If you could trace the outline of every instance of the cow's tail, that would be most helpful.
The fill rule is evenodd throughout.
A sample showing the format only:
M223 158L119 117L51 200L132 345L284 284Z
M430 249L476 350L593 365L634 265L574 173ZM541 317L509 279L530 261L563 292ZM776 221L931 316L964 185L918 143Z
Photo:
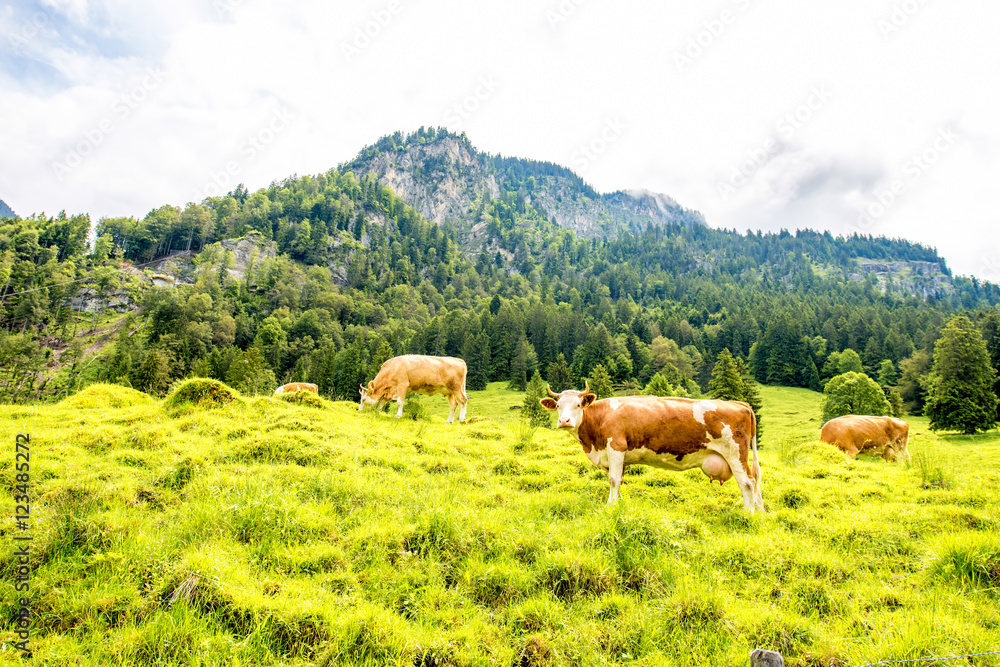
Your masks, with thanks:
M754 477L755 493L755 500L759 500L760 504L759 508L762 514L764 510L762 495L762 474L759 463L757 443L757 420L755 412L751 408L752 422L752 435L753 469L757 472Z

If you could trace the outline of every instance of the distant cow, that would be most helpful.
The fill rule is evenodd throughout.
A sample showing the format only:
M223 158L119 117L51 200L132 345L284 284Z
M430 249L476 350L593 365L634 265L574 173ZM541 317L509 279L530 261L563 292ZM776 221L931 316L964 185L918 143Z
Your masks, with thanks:
M318 385L311 383L297 382L299 383L289 383L277 388L274 393L277 395L299 391L309 391L318 394Z
M828 421L822 426L820 440L837 446L852 458L856 458L858 454L870 452L881 456L887 461L895 461L901 459L909 460L910 456L907 450L908 424L904 421L893 417L883 416L870 416L846 415Z
M397 418L401 417L407 392L428 395L442 394L448 397L450 405L448 423L453 423L456 407L460 404L459 422L465 422L467 395L465 390L466 384L467 366L463 360L457 358L417 355L404 355L390 359L383 363L378 374L367 386L360 386L361 397L359 411L370 405L380 409L389 401L395 399L398 404Z
M679 471L700 467L711 481L718 479L721 484L733 476L739 484L746 510L764 512L756 438L756 417L747 403L731 401L639 396L596 400L596 396L589 392L589 382L583 391L567 390L557 394L548 389L550 396L539 401L546 409L558 411L558 428L573 432L591 462L608 472L610 487L608 505L617 501L624 468L634 464L644 464Z

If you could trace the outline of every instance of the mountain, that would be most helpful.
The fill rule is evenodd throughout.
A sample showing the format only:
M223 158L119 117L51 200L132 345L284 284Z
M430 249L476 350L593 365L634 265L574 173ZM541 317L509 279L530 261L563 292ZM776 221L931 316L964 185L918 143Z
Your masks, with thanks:
M0 200L0 219L17 217L16 213L2 200Z
M164 204L140 218L100 218L89 249L90 216L36 216L0 224L0 284L4 286L0 336L27 336L33 352L0 398L57 395L94 380L121 382L159 394L175 379L187 376L212 377L253 393L273 391L276 382L313 381L327 397L353 398L387 357L405 353L459 356L468 362L470 388L500 379L522 389L535 369L578 387L593 373L604 373L617 385L637 390L659 374L679 392L696 395L707 388L718 355L728 348L763 383L815 388L842 368L840 354L851 348L871 375L900 376L901 399L918 410L938 334L951 314L969 314L995 342L988 316L1000 302L1000 287L952 275L936 250L904 240L803 230L744 234L714 227L664 195L642 192L598 193L570 170L551 163L487 155L475 150L464 136L428 130L385 137L337 170L277 180L251 194L244 188L180 208ZM133 297L141 322L123 321L105 363L76 366L71 345L82 297L105 309L122 289ZM46 384L49 345L67 353L60 379ZM127 262L169 277L150 275L146 281L171 287L150 291L129 277Z
M569 169L552 163L482 153L472 146L465 134L457 135L441 128L418 131L406 136L399 132L385 137L362 150L356 158L340 167L340 171L351 171L360 177L371 173L428 220L454 225L467 245L480 248L489 238L488 228L490 215L503 219L504 207L494 204L499 201L514 209L515 216L548 220L585 238L610 238L624 231L638 233L650 225L705 226L704 217L696 211L688 210L666 195L644 191L622 191L601 195Z

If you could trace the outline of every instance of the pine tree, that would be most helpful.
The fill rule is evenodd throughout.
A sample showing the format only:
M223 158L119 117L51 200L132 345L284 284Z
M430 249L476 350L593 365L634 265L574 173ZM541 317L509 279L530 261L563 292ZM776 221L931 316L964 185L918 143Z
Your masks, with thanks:
M540 404L540 400L547 395L545 383L538 372L536 371L527 385L525 400L523 406L522 414L532 425L539 426L551 426L551 412L545 408Z
M899 375L893 363L890 359L883 359L880 364L877 379L878 383L885 388L893 385L899 380Z
M599 364L592 369L589 379L591 392L597 395L598 399L607 398L613 395L613 391L610 376L603 365Z
M994 394L1000 398L1000 312L993 310L979 323L986 347L990 357L991 364L996 373L996 380L994 384ZM998 402L998 420L1000 420L1000 402Z
M727 347L719 353L712 374L712 378L709 383L709 392L713 399L744 401L744 383L739 373L735 360Z
M925 412L930 418L930 427L934 430L960 430L968 435L991 429L997 422L997 397L993 390L996 380L996 373L991 364L988 350L981 334L967 317L955 316L943 329L941 337L935 345L933 369L931 375Z
M553 391L558 393L571 388L573 383L572 378L572 372L567 362L564 354L560 352L557 357L555 362L550 363L546 370L546 378L550 387Z
M527 383L528 363L528 342L523 336L518 342L511 358L509 381L507 389L518 391L525 391Z
M462 357L467 363L467 389L477 391L486 389L488 381L490 365L490 340L488 335L480 330L479 334L466 336Z
M668 397L675 395L675 389L661 373L656 373L650 380L644 389L643 393L644 395Z
M727 348L719 353L709 386L709 392L711 397L716 399L741 401L749 404L756 414L758 437L761 432L761 410L762 404L757 383L753 380L746 365L741 359L733 357Z

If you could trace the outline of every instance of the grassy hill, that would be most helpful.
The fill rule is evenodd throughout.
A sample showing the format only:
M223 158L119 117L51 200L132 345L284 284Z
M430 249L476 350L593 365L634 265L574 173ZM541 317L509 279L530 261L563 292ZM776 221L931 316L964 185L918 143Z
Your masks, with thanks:
M194 405L175 393L161 401L119 386L95 385L55 405L3 406L0 417L6 452L0 459L0 497L5 507L15 507L14 434L31 434L32 634L35 664L124 665L746 665L748 652L757 646L780 650L789 665L858 665L866 662L1000 650L1000 514L1000 436L936 437L922 418L911 419L910 466L869 459L851 461L817 441L819 395L805 390L763 387L766 427L760 452L767 515L746 516L735 484L710 485L701 472L673 473L642 467L627 470L619 505L606 508L607 482L566 433L525 427L514 409L524 397L495 383L484 392L470 392L469 424L449 426L444 399L420 398L423 421L358 412L356 404L235 397L219 384L208 402ZM0 662L22 665L13 646L17 594L6 584L0 590ZM0 539L0 575L6 583L15 577L14 521L8 511ZM1000 655L976 659L976 665L1000 665Z

